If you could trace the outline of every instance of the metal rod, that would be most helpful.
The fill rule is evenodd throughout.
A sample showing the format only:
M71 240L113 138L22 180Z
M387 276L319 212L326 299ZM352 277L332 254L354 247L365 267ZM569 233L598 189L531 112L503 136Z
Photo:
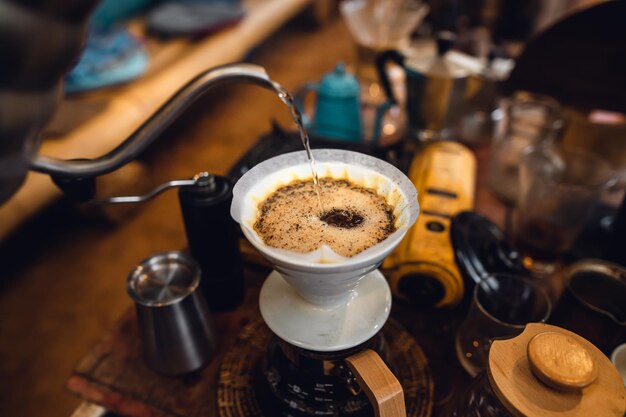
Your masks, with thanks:
M196 185L196 180L174 180L162 184L148 193L136 196L121 196L97 198L88 202L90 204L96 205L103 204L138 203L147 201L169 189Z

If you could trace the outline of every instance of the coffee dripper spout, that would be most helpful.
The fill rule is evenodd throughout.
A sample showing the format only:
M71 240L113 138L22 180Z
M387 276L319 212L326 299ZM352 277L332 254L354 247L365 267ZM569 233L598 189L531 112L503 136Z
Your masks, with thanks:
M226 84L235 83L246 83L260 86L273 92L282 98L286 90L270 78L264 68L255 64L240 63L224 65L210 69L200 74L180 89L152 115L132 134L117 147L108 153L94 159L66 160L43 156L36 157L31 164L32 170L48 174L54 177L67 179L76 178L89 178L109 173L134 160L175 120L196 100L215 87Z

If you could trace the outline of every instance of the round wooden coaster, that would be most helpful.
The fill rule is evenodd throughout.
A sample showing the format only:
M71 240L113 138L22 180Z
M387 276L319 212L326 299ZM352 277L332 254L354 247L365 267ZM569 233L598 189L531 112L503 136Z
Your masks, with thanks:
M259 366L272 335L262 319L258 318L245 326L239 336L223 358L218 381L217 400L219 417L275 417L264 414L259 395L260 374ZM426 358L414 339L396 321L389 319L382 331L389 348L394 367L397 371L397 378L403 386L408 417L430 417L433 405L434 384Z

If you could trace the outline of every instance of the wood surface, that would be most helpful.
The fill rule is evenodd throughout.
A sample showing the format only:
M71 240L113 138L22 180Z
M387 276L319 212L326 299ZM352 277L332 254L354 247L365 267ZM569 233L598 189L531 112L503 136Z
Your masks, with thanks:
M369 349L346 358L346 361L356 378L361 388L365 392L373 407L376 417L406 417L406 413L404 395L402 387L397 379L385 364L378 354L372 350Z
M622 417L626 411L626 389L620 376L608 358L592 344L576 334L554 326L540 323L532 323L527 325L523 333L513 339L493 341L489 357L489 370L488 374L491 385L498 398L514 416L534 416L588 417L592 416L615 417ZM598 369L598 378L586 388L574 391L557 390L546 385L535 377L528 362L526 350L529 342L536 335L545 332L557 332L574 339L589 352Z
M527 353L529 364L533 373L546 384L558 389L566 391L577 391L593 383L598 376L598 369L590 353L575 339L563 334L554 332L539 333L532 338L528 344Z
M39 153L48 156L63 158L91 158L99 156L115 148L137 128L175 92L201 71L219 65L240 60L254 47L300 11L310 4L313 0L245 0L246 16L239 24L200 40L176 40L164 42L144 37L141 24L134 24L131 29L145 40L150 56L150 65L146 73L132 83L68 97L62 102L55 118L48 128L48 140L44 140ZM23 186L11 199L0 207L0 240L2 240L23 222L60 197L61 193L46 174L29 173Z

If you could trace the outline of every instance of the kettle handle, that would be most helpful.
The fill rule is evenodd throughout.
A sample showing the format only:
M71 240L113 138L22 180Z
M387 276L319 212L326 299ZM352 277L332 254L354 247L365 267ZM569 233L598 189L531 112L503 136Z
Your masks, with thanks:
M376 67L379 79L388 98L392 103L397 105L399 103L394 96L390 81L386 71L386 65L388 61L394 62L404 68L405 68L405 56L396 50L386 50L376 56Z
M356 378L360 387L366 394L372 404L376 417L406 417L406 410L403 390L398 380L385 364L377 353L369 349L346 358L346 362Z
M302 116L302 120L307 130L310 126L311 117L308 116L305 111L305 103L306 97L308 93L312 92L319 93L319 84L311 82L307 82L299 89L298 89L294 95L294 100L296 107L300 112Z

